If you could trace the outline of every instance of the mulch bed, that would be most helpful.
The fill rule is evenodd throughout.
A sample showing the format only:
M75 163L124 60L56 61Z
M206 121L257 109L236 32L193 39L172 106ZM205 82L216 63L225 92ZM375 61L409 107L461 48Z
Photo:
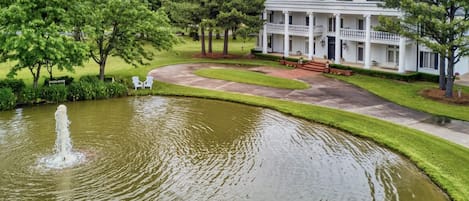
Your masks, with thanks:
M441 102L454 104L463 105L469 105L469 94L465 93L462 93L461 97L458 97L458 95L457 90L454 90L453 94L453 98L446 98L445 96L445 92L446 91L435 88L431 88L433 89L426 89L421 91L420 94L425 97Z

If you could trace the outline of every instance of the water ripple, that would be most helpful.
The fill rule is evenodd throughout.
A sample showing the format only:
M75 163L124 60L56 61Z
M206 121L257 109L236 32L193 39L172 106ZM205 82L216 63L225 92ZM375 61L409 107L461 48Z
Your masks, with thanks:
M361 139L327 127L284 115L274 111L225 102L183 98L142 97L104 101L73 103L68 105L74 149L87 155L86 163L60 171L36 171L30 168L38 158L49 154L53 151L54 127L49 117L55 107L27 108L12 114L0 113L0 195L1 199L116 200L409 200L446 200L447 198L435 185L407 160L367 140Z

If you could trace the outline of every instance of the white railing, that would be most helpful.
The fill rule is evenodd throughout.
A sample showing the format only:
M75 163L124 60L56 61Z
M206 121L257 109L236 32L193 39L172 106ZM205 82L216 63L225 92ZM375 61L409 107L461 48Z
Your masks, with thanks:
M299 25L289 25L289 34L291 35L308 36L309 30L309 26ZM284 24L279 24L267 23L267 29L268 33L283 34L284 34L285 26ZM322 26L315 26L314 29L314 35L320 35L323 33L324 29L324 27Z
M387 32L376 31L372 31L371 34L371 38L372 40L383 41L392 41L394 42L399 41L400 37L398 34L395 34Z
M391 42L392 43L399 42L400 37L399 35L387 32L375 31L371 31L370 33L371 41L374 42L378 42L387 43ZM351 29L342 29L340 30L341 38L348 40L354 40L364 42L365 40L366 35L366 31L365 30Z
M365 36L366 34L364 30L348 29L341 29L340 32L341 30L340 34L342 38L347 39L365 40Z

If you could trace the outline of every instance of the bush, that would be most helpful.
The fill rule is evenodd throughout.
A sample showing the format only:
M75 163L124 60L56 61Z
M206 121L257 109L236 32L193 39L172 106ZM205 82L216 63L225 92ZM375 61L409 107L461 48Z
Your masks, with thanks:
M68 94L68 100L74 101L87 100L91 100L95 99L96 95L95 91L93 87L93 84L88 82L81 81L77 83L72 83L68 88L69 93Z
M74 78L69 76L60 76L62 77L51 78L53 79L47 78L44 80L44 86L49 86L49 81L64 80L65 80L65 85L67 85L67 86L71 84L73 82Z
M278 56L274 55L265 54L254 52L256 51L252 51L256 58L265 60L278 61L282 59L283 57ZM287 57L285 60L293 62L298 62L299 59L297 58L292 58ZM303 62L307 62L310 60L307 60L303 58Z
M41 90L36 88L28 87L21 92L21 93L18 98L19 100L18 102L22 104L34 104L40 102L41 98Z
M63 102L67 101L67 96L68 94L67 87L62 85L51 85L53 86L43 87L42 90L42 98L50 102L54 102L56 103Z
M3 80L0 80L0 88L10 88L14 94L18 95L19 94L20 94L25 87L26 86L23 80L11 79L7 79Z
M16 105L16 97L11 88L6 87L2 87L1 89L0 87L0 111L13 109Z
M121 97L126 96L128 92L128 88L123 84L117 83L113 82L115 83L108 83L106 84L108 96L111 97Z
M80 78L80 82L86 82L91 83L100 82L99 76L89 75L85 76L83 76Z
M104 82L100 81L93 83L92 85L95 92L95 99L105 99L109 98L109 97L106 84Z
M430 82L439 83L439 75L430 74L426 73L419 73L419 80L421 81L425 81Z

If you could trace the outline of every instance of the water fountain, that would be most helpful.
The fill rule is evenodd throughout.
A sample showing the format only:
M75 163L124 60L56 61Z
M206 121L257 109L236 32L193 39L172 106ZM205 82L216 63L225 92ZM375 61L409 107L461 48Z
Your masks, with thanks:
M84 153L76 152L72 151L72 142L70 136L69 126L70 122L67 115L67 109L65 105L59 105L55 113L56 127L56 133L57 135L55 143L55 152L53 155L42 158L39 160L40 166L52 169L60 169L72 167L79 164L84 161L85 157Z

